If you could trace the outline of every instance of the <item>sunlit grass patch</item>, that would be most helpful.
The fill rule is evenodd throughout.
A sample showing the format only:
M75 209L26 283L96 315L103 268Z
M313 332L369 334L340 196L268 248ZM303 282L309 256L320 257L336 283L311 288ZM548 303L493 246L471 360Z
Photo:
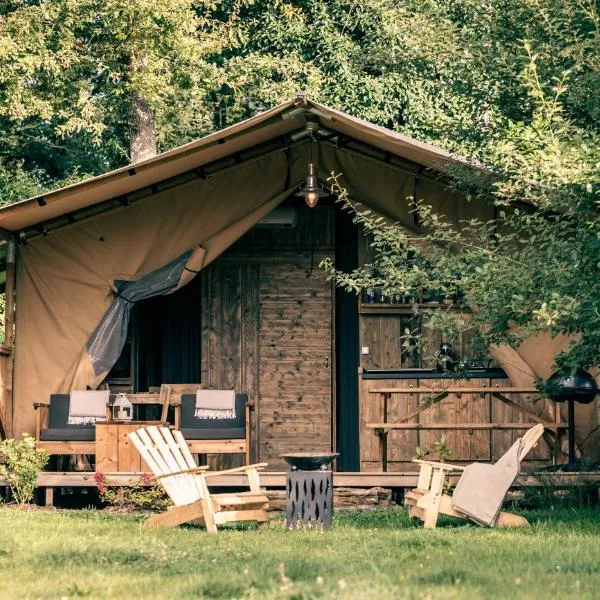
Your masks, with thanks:
M217 536L209 536L202 528L191 526L165 530L149 530L142 527L143 516L109 515L100 511L23 511L0 508L0 568L3 575L3 598L266 598L514 598L564 597L593 598L600 587L600 512L594 509L529 511L530 528L517 530L489 530L464 522L442 520L438 529L428 532L409 520L404 509L338 513L331 531L306 530L285 531L282 519L275 520L264 532L253 526L224 528Z

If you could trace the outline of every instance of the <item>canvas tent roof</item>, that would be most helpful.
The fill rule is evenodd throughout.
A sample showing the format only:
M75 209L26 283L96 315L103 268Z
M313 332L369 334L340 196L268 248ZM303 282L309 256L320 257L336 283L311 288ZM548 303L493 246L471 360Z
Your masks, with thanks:
M210 164L276 139L293 139L294 133L305 129L307 119L315 120L329 138L343 139L345 143L361 143L381 151L383 156L393 156L410 166L431 168L442 171L454 163L467 163L465 159L453 155L440 148L391 131L309 100L297 98L205 137L148 159L60 189L0 208L0 228L6 236L41 224L114 198L118 198Z

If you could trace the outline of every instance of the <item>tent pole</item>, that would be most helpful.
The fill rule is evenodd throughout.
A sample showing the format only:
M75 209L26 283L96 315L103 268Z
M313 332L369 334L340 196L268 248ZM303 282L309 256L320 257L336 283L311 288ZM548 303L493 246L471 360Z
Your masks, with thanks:
M4 342L0 347L0 433L4 439L12 434L13 400L12 386L13 376L13 367L14 361L13 357L14 337L15 293L15 273L16 243L12 239L8 244L6 271L5 308Z
M15 304L14 300L15 286L15 272L16 244L14 240L8 241L8 247L6 271L6 282L5 295L6 299L5 306L5 330L4 341L5 345L12 348L14 341L14 320Z

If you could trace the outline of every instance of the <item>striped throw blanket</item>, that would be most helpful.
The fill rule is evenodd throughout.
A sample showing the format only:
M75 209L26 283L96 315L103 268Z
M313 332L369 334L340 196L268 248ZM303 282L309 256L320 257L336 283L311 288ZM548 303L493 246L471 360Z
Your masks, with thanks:
M85 424L94 424L98 418L104 418L106 415L106 407L109 400L110 391L106 390L85 390L83 391L72 391L70 394L68 424L78 425Z

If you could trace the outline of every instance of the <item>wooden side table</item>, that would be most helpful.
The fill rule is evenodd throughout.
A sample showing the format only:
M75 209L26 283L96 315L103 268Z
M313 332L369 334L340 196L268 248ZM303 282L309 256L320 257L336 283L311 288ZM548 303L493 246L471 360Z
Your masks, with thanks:
M95 456L96 460L95 471L104 473L125 472L150 472L150 470L129 438L127 434L141 427L152 425L161 426L168 426L168 424L158 421L101 421L96 423L96 440L95 444L96 450Z

